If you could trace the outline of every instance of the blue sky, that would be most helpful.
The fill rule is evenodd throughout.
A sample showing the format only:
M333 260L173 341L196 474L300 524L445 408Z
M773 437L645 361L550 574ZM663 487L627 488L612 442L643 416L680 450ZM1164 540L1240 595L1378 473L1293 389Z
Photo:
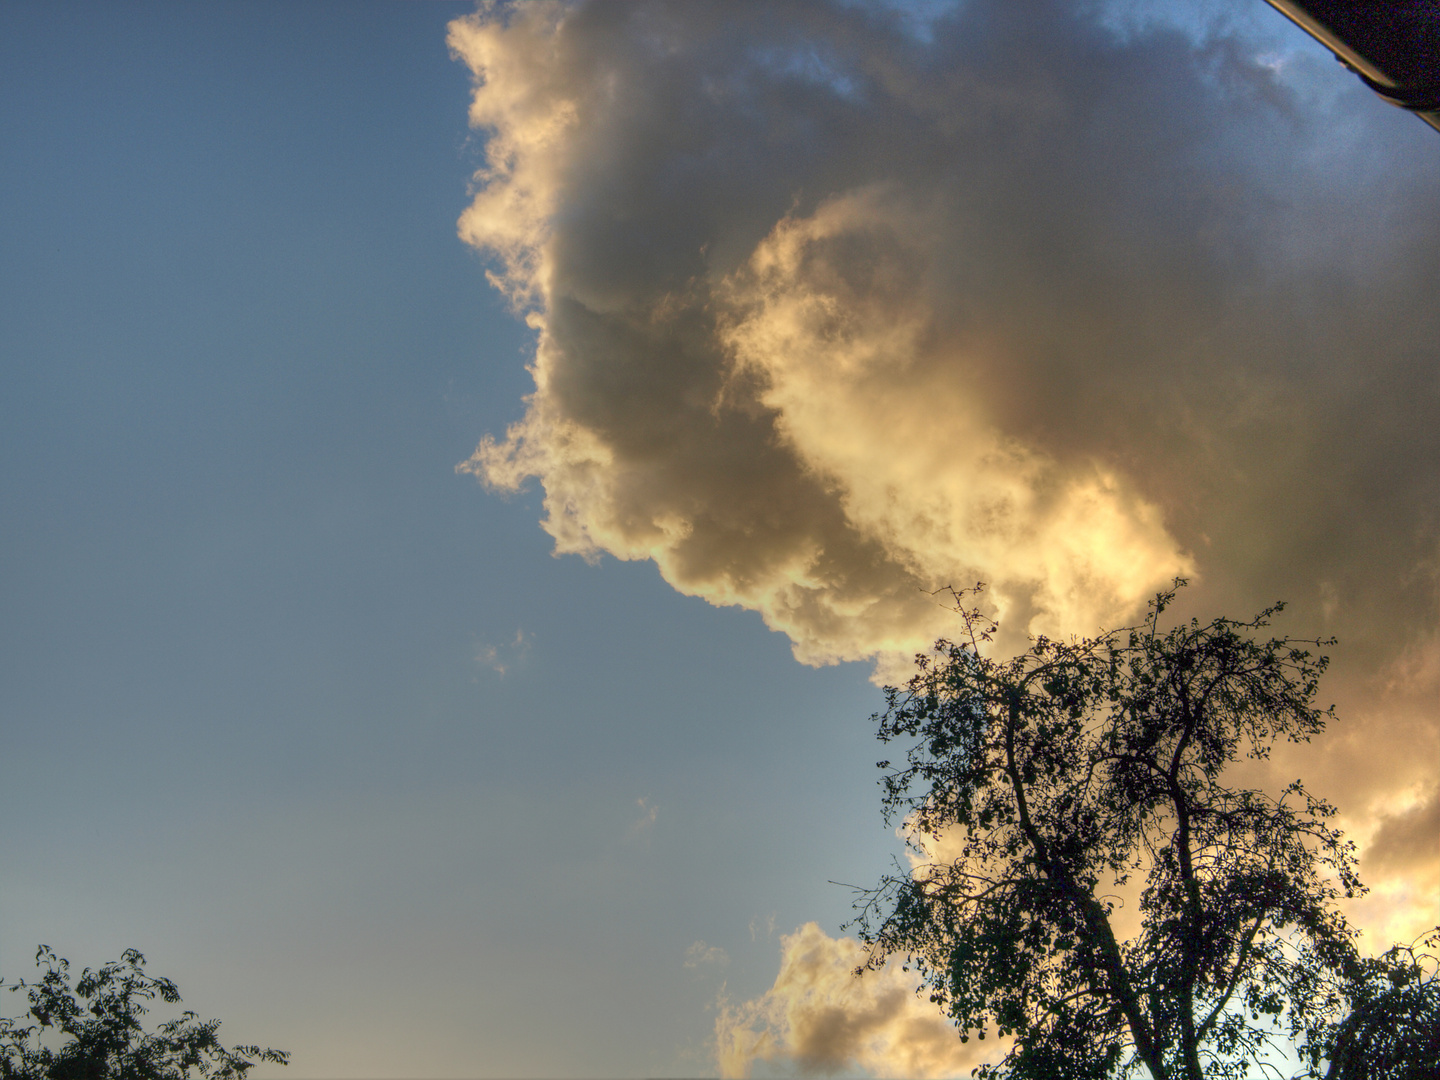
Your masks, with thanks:
M480 258L454 235L481 141L466 126L467 72L447 56L444 24L468 5L13 6L1 12L0 400L3 470L3 725L0 958L8 978L24 975L39 941L84 965L136 946L232 1038L291 1048L295 1076L589 1075L702 1070L716 980L684 967L685 949L701 938L732 953L731 984L763 989L778 947L749 921L843 918L849 897L825 879L873 876L887 842L872 804L868 715L878 699L862 668L804 669L756 617L674 594L648 565L552 558L532 495L497 499L453 467L520 412L527 335L486 284Z
M1004 194L1041 181L1017 120L956 174L918 153L930 105L862 102L872 56L844 36L864 7L645 26L588 12L557 32L533 12L507 29L476 19L516 68L490 78L490 129L470 128L471 70L448 49L447 28L470 4L9 4L0 9L0 678L0 974L23 977L38 942L84 966L136 947L231 1039L291 1049L295 1078L636 1076L713 1074L717 1002L759 1000L775 980L784 936L813 920L827 942L851 913L847 883L872 884L900 848L879 819L872 659L895 664L948 618L921 593L927 575L983 571L1023 633L1124 616L1157 578L1189 567L1203 582L1196 603L1248 609L1288 592L1306 629L1341 628L1360 644L1339 693L1401 749L1435 742L1426 660L1436 625L1433 578L1386 574L1434 556L1433 318L1405 298L1433 294L1435 259L1412 209L1432 205L1440 139L1349 83L1280 22L1240 42L1282 74L1276 89L1187 101L1210 68L1124 101L1099 86L1057 157L1075 186ZM810 252L882 222L907 274L922 205L966 207L934 227L988 270L931 260L912 296L968 296L1012 366L965 368L987 409L954 430L999 431L998 442L947 442L916 408L948 399L943 384L896 376L905 397L844 396L784 314L813 301ZM719 347L683 319L728 305L725 344L771 380L774 433L738 424L692 444L680 411ZM515 289L535 282L502 257L496 216L461 241L456 222L474 200L529 175L545 183L535 230L510 238L549 267L529 308L549 348L550 390L531 399L537 337L485 276ZM1424 778L1384 781L1388 749L1364 770L1333 754L1307 765L1351 795L1364 837L1416 827L1436 799ZM970 477L1069 493L993 549L963 526ZM1373 317L1396 329L1362 379L1301 332L1338 279L1332 341ZM1062 393L1064 367L1155 346L1173 347L1174 379L1117 360L1093 400ZM1184 422L1117 405L1083 433L1071 413L1143 384L1147 409L1190 380L1237 397L1194 395ZM923 428L891 457L948 498L921 535L875 447ZM1142 76L1194 47L1162 35L1106 56ZM555 148L526 140L555 100L590 110ZM1336 450L1349 391L1384 430ZM492 130L519 141L514 174L497 175L485 141ZM820 78L755 56L792 57L796 41L816 41ZM1067 319L1071 355L1011 301ZM490 489L455 471L491 435ZM1079 80L1090 38L1052 56L1057 79ZM1097 253L1110 277L1069 274L1065 244ZM556 433L583 429L605 445L579 465ZM1279 358L1216 359L1247 333ZM570 52L550 76L533 74L553 32ZM710 114L729 70L748 95ZM950 49L898 28L888 49ZM1295 301L1273 319L1246 305L1259 294ZM1243 423L1247 407L1285 416L1267 433ZM714 290L703 304L675 283L688 273ZM645 56L668 33L678 67ZM1214 261L1174 273L1163 251ZM825 555L796 570L797 536ZM1077 574L1108 600L1076 601ZM987 473L1000 446L1018 472ZM1231 497L1234 476L1273 476ZM875 314L876 336L911 332ZM794 275L767 279L761 255ZM928 333L971 334L942 318Z

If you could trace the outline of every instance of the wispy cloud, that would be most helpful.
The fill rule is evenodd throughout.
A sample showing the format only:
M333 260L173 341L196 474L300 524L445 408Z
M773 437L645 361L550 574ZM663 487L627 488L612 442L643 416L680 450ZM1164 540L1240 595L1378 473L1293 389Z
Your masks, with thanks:
M722 947L709 945L703 940L697 940L686 948L683 965L687 970L699 970L703 968L723 968L729 964L729 956Z
M641 797L636 800L636 805L640 811L640 815L633 820L627 831L627 837L631 839L647 839L654 827L658 817L659 807L648 797Z
M474 660L477 665L493 671L502 677L523 662L528 657L534 636L528 634L522 629L517 629L513 639L500 645L484 643L477 644L474 655Z

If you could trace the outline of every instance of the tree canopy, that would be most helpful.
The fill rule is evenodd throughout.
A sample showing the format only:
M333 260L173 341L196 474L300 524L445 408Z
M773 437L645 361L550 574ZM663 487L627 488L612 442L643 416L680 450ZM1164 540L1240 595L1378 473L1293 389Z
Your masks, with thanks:
M1440 974L1436 974L1440 957L1410 945L1397 945L1379 957L1362 961L1350 984L1351 1011L1337 1027L1326 1053L1330 1061L1325 1080L1436 1080L1440 1075ZM1440 926L1424 940L1429 949L1440 949Z
M1361 892L1351 846L1329 823L1334 810L1295 781L1277 797L1228 782L1237 760L1266 757L1277 740L1308 741L1331 715L1314 704L1330 641L1261 637L1280 604L1245 622L1225 618L1160 627L1175 589L1157 595L1144 624L1070 642L1039 638L1026 653L1004 661L987 654L994 625L962 602L963 639L939 642L904 688L890 688L878 721L881 740L907 746L904 763L881 762L887 819L905 817L916 865L867 894L859 921L875 965L898 953L916 965L964 1039L991 1033L1009 1042L1003 1061L976 1070L982 1076L1067 1080L1147 1073L1156 1080L1214 1080L1245 1075L1272 1045L1297 1047L1314 1077L1334 1045L1361 962L1335 900Z
M126 949L119 962L107 963L97 970L85 969L72 989L68 962L43 945L37 950L36 963L44 972L37 982L0 983L11 992L25 992L30 1009L19 1017L0 1018L0 1077L4 1080L188 1080L192 1075L209 1080L243 1080L250 1069L260 1062L287 1063L287 1053L251 1045L227 1049L218 1039L219 1020L202 1021L191 1010L147 1033L141 1023L150 1002L178 1003L181 999L174 981L145 974L143 954Z

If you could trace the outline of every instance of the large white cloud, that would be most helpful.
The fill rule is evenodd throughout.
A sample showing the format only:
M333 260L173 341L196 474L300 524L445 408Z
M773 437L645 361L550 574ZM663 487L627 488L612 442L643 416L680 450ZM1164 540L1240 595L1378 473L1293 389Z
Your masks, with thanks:
M1440 755L1440 601L1440 139L1281 37L1159 20L1178 5L965 0L921 26L891 5L638 3L488 7L451 25L451 46L476 75L471 121L486 134L486 160L460 234L493 259L493 279L536 330L535 391L505 437L485 439L466 468L501 490L539 480L556 551L652 560L677 590L760 611L808 663L875 657L887 675L954 622L930 591L984 579L1011 647L1030 633L1085 633L1135 617L1148 594L1178 572L1196 577L1183 613L1245 615L1280 597L1292 601L1282 632L1341 637L1330 683L1342 720L1324 739L1274 760L1340 803L1378 890L1361 916L1387 934L1440 916L1408 882L1436 880L1434 763Z

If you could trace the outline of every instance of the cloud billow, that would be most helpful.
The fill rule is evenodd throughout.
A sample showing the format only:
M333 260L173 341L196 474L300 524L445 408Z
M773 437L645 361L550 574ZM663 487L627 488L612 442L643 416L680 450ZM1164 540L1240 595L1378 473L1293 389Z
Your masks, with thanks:
M1324 566L1331 589L1352 585L1356 564L1429 558L1413 515L1425 498L1416 467L1385 461L1387 492L1408 481L1410 504L1374 506L1394 528L1368 529L1360 559L1328 509L1347 495L1377 501L1360 474L1383 465L1355 422L1423 398L1435 323L1422 300L1438 248L1395 228L1394 207L1434 194L1434 184L1366 178L1346 192L1314 157L1327 135L1272 72L1229 41L1200 46L1174 29L1121 37L1062 4L1000 5L975 0L919 40L895 15L859 7L658 5L492 8L452 26L452 45L478 76L471 121L490 132L488 159L461 234L500 259L494 281L527 309L538 334L535 395L504 441L486 440L468 467L499 488L539 477L559 551L653 559L679 590L759 610L811 662L912 653L950 624L928 592L982 578L1013 631L1082 632L1129 617L1170 575L1194 572L1303 588L1267 533L1281 509L1287 545ZM1413 462L1434 461L1435 438L1416 415L1405 426ZM1302 161L1278 180L1278 143Z
M759 611L807 663L877 658L884 676L955 624L932 590L982 580L1012 646L1031 633L1089 633L1136 618L1151 594L1179 573L1199 581L1185 601L1201 614L1247 615L1280 596L1294 602L1287 632L1340 635L1335 691L1347 720L1305 766L1379 842L1375 865L1415 865L1401 824L1433 808L1440 670L1437 600L1440 548L1440 140L1280 37L1259 40L1249 28L1116 21L1117 4L965 0L921 28L890 5L660 3L490 6L451 25L451 47L476 76L470 120L489 140L461 237L493 259L492 279L536 330L535 385L523 418L462 466L499 490L539 479L556 551L652 560L679 591Z

